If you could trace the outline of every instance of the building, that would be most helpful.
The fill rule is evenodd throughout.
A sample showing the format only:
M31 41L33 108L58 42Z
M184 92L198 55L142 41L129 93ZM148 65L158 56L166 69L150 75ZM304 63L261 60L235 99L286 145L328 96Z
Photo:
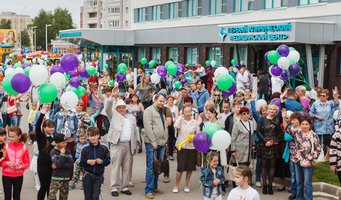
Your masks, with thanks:
M50 43L51 49L52 49L58 50L57 51L56 53L62 54L71 53L76 53L79 48L80 47L76 44L57 38L55 40L51 40L51 45Z
M98 51L103 52L101 55L102 63L109 63L106 56L112 54L106 49L129 48L134 50L129 54L134 67L138 66L140 58L145 57L149 60L153 60L162 65L170 58L179 63L194 65L198 63L204 64L206 60L215 60L218 66L230 67L232 58L236 58L240 64L245 64L253 73L259 69L267 70L269 66L264 62L264 55L266 51L275 49L283 43L293 47L299 52L305 64L302 70L311 87L319 85L324 87L331 88L336 84L341 87L341 0L157 0L145 0L143 1L134 1L133 8L133 36L127 31L128 35L122 34L125 40L118 43L112 39L108 40L94 38L99 35L109 37L113 34L119 34L114 30L106 30L101 32L88 30L66 30L60 32L68 38L82 38L87 43L86 49L92 43L91 48L96 47ZM77 37L71 33L80 32Z

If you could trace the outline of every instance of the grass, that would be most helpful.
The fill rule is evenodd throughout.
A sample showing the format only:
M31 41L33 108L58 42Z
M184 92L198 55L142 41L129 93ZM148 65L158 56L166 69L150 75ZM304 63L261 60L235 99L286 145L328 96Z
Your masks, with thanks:
M340 186L337 174L334 174L330 169L329 161L324 163L320 163L316 164L314 170L312 180L314 182L324 182L338 186Z

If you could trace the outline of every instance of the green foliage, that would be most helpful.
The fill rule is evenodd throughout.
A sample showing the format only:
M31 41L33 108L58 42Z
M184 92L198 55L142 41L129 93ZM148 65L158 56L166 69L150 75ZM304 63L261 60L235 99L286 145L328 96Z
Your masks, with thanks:
M314 170L312 180L314 182L324 182L338 186L340 186L337 174L335 174L330 170L330 166L329 162L324 162L326 163L320 163L316 164Z
M23 30L22 32L21 30L21 43L22 47L30 47L31 45L30 41L30 37L27 30Z
M3 19L1 19L0 24L0 29L11 29L12 28L11 25L11 20Z

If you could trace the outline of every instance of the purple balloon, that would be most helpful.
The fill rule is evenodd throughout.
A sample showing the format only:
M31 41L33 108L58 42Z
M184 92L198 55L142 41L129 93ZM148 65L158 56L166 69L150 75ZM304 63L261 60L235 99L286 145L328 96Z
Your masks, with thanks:
M31 64L29 63L24 63L22 66L23 70L24 69L29 66L31 66Z
M294 77L295 76L300 72L300 68L299 65L295 64L291 64L289 67L288 71L289 71L290 76Z
M28 76L22 73L18 73L13 76L11 80L11 85L14 91L18 93L24 93L28 91L30 87L30 80Z
M149 68L149 63L148 62L144 65L146 67L144 68Z
M90 76L86 71L85 78L90 78Z
M202 152L207 152L209 149L211 145L211 139L209 135L207 133L203 132L200 132L196 134L193 139L193 144L197 151Z
M279 109L278 114L281 110L281 103L280 98L274 98L270 103L270 104L274 104L278 106Z
M182 86L185 86L183 85L187 82L185 78L182 78L180 81Z
M79 70L79 75L82 77L86 77L86 74L88 74L86 69L83 68Z
M70 85L73 87L78 88L80 86L80 82L78 78L76 77L72 77L74 78L70 78Z
M68 72L69 75L70 73L70 78L77 77L77 71L75 70L73 71Z
M78 50L77 53L79 56L81 54L81 50Z
M44 51L41 51L41 54L44 54Z
M46 56L49 58L50 58L50 55Z
M51 76L52 74L57 72L64 73L64 71L61 66L57 65L56 65L52 67L50 71Z
M238 63L234 66L239 70L241 69L241 65Z
M281 44L283 45L280 45L277 49L278 54L283 57L287 57L289 55L290 51L289 47L287 45Z
M275 76L280 76L281 75L283 70L277 65L273 65L271 68L271 74Z
M265 53L264 57L265 61L269 64L271 63L268 59L268 55L269 51Z
M226 90L227 91L222 91L222 94L227 97L233 95L236 91L237 87L236 89L236 84L234 81L230 89Z
M284 81L288 81L289 77L288 78L288 74L286 70L283 70L280 76L280 80L281 79Z
M179 76L184 73L185 69L184 65L180 64L177 64L178 71L177 71L176 75Z
M61 66L65 72L73 71L74 70L78 67L79 63L78 59L75 55L71 54L66 54L66 55L62 57L61 64Z
M33 59L34 58L37 56L33 55Z
M22 55L23 58L26 58L26 55Z
M166 66L158 66L157 68L157 72L160 77L165 77L167 75L167 71L165 67Z
M116 76L116 80L120 82L124 81L125 79L125 74L117 73Z

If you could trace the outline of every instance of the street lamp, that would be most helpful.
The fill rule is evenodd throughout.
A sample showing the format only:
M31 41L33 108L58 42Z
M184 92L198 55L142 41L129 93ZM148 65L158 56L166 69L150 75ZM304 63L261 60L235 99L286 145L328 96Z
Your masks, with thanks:
M46 38L46 51L48 51L48 42L47 44L48 41L47 36L48 38L47 32L47 28L53 25L49 24L46 24L45 27L46 36L45 34Z
M34 51L36 51L36 32L37 26L35 26L31 28L35 29L34 30Z

